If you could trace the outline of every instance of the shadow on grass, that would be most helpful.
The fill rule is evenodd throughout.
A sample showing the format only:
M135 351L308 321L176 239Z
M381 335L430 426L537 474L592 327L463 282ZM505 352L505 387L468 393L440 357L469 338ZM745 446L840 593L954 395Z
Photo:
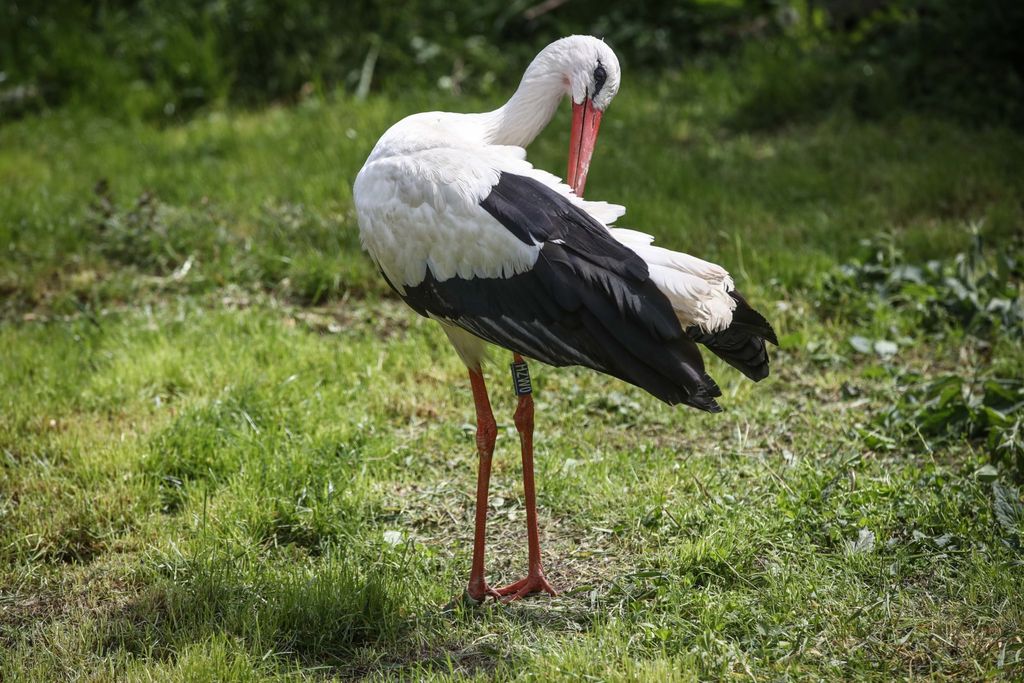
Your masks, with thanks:
M545 595L538 595L507 605L489 600L481 605L471 605L458 597L444 607L430 607L418 619L420 628L438 635L440 641L410 652L395 647L382 657L367 674L392 674L401 679L418 677L429 674L455 674L469 676L494 676L498 670L516 669L519 647L545 635L554 636L587 632L597 625L601 612L594 608L587 594L552 599Z
M98 632L98 648L106 654L120 652L173 660L176 654L190 645L217 636L229 636L257 657L288 656L302 666L346 666L360 647L377 643L395 643L408 626L408 592L398 580L401 558L386 556L367 562L335 552L314 562L307 559L296 568L295 557L270 560L251 552L241 555L217 551L190 558L177 557L159 562L162 575L148 591L104 620Z
M376 558L354 557L340 548L313 559L284 548L288 557L271 559L252 553L240 554L217 550L192 557L163 558L157 563L161 574L147 591L97 620L90 650L114 660L155 660L172 669L183 665L180 658L224 639L243 653L249 662L263 662L276 670L311 670L348 679L384 675L407 677L431 673L486 676L515 662L515 643L496 634L512 631L525 633L580 633L594 628L599 616L585 596L551 599L539 597L509 606L488 603L482 607L423 605L420 572L408 566L409 559L399 550L386 549Z

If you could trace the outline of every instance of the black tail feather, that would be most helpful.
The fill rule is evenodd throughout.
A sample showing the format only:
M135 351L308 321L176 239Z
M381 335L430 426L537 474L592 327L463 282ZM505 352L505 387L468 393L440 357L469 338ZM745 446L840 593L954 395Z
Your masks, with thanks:
M770 323L759 313L751 307L740 293L733 291L729 293L737 303L732 322L728 328L712 333L705 332L695 325L686 330L688 336L693 340L704 345L715 354L753 380L758 381L769 375L769 358L765 344L766 341L778 346L777 337Z

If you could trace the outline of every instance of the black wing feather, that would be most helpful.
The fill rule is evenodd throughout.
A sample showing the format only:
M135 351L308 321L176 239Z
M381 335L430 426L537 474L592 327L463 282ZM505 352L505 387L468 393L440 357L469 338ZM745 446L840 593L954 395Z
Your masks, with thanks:
M722 394L705 370L698 346L682 329L669 301L650 280L647 265L636 253L614 240L604 227L562 195L532 178L505 173L480 205L524 243L541 246L537 261L531 270L506 278L450 278L439 282L429 270L421 284L405 287L402 296L418 313L440 317L492 343L555 366L582 365L620 378L644 389L669 404L682 403L715 413L720 409L714 398Z
M770 323L759 313L751 307L739 292L733 291L729 293L737 303L732 322L728 328L714 333L707 333L694 326L687 329L688 336L693 340L704 345L711 351L754 381L759 381L769 375L769 358L765 344L766 341L778 345L777 337Z

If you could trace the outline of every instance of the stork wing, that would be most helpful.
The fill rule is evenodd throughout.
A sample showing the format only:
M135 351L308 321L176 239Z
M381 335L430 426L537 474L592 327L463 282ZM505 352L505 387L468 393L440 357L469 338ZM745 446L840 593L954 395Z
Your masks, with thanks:
M706 372L697 345L684 333L669 301L651 280L646 262L618 240L581 203L523 161L514 171L493 169L490 175L470 164L461 175L453 173L451 182L438 181L439 172L413 174L431 188L419 187L410 194L411 177L403 174L404 191L391 189L389 210L368 206L357 181L357 203L365 241L391 285L419 313L445 320L485 340L551 365L583 365L633 383L670 404L684 403L709 411L721 410L713 398L721 393ZM392 231L401 222L407 237L372 235L367 240L365 220L373 233L383 232L377 224L386 218ZM439 238L443 241L413 247L410 243ZM405 260L393 258L392 253L402 253Z

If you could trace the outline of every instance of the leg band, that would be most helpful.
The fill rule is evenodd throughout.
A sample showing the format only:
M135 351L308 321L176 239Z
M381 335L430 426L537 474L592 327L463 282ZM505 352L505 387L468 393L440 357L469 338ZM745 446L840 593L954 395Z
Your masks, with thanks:
M532 393L532 388L528 365L525 361L517 361L510 364L513 382L513 388L516 395L519 396L527 395Z

